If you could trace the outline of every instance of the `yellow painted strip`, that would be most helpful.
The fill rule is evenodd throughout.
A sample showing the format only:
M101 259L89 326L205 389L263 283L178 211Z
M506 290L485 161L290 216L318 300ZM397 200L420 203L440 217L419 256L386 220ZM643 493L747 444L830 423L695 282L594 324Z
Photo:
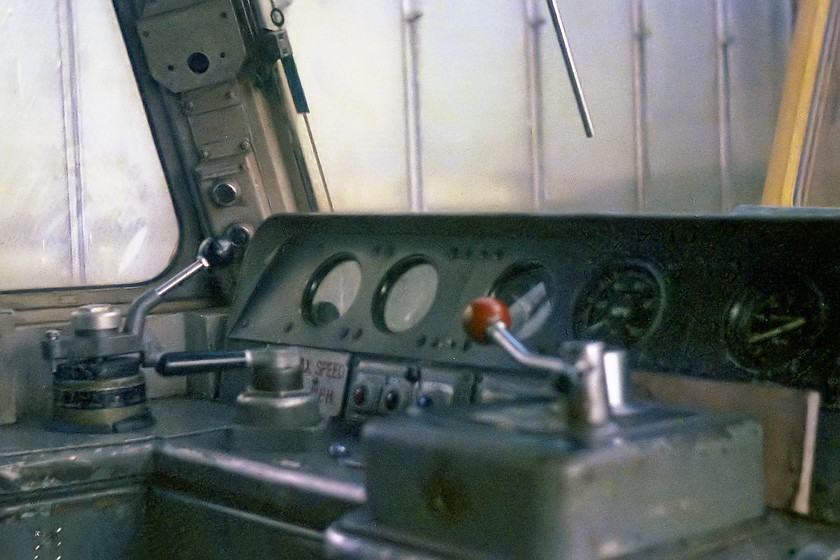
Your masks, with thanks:
M798 10L774 140L762 200L763 205L792 206L797 179L799 175L808 123L823 46L825 38L831 4L831 0L801 0L798 4Z

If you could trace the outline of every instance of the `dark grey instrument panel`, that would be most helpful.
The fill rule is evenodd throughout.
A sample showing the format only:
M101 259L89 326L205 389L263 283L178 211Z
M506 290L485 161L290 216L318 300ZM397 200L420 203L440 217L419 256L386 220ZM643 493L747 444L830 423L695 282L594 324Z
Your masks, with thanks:
M562 342L577 338L598 339L627 349L631 367L719 378L764 379L820 389L829 402L836 402L838 322L835 317L840 256L834 241L840 237L840 221L830 217L736 216L715 218L673 217L473 215L402 215L398 216L332 215L282 215L269 219L258 231L245 258L234 304L230 339L243 344L264 343L300 346L410 363L502 369L518 368L500 349L472 343L461 329L461 311L476 297L490 294L506 301L514 317L513 331L533 350L552 354Z

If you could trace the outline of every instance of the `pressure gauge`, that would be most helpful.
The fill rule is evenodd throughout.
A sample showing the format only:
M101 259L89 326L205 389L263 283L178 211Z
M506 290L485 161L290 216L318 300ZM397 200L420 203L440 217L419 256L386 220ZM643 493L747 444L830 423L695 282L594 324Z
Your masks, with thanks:
M355 300L362 284L362 270L359 262L349 255L339 255L329 259L317 269L311 278L304 293L302 308L305 317L313 324L317 326L322 326L332 322L341 317L347 312Z
M382 330L392 333L399 333L409 330L420 322L431 309L436 299L439 279L437 269L423 257L418 256L406 259L395 265L388 271L377 289L373 309L373 318L376 325Z
M773 369L785 366L797 358L804 357L815 344L825 330L827 311L823 296L813 284L798 278L787 278L757 286L747 287L736 296L728 310L724 335L729 353L733 360L743 368L753 370Z
M665 293L664 286L659 276L652 267L640 262L625 262L608 266L601 270L583 290L577 300L573 313L574 331L577 338L587 340L599 340L627 348L646 338L655 331L661 321L665 306Z

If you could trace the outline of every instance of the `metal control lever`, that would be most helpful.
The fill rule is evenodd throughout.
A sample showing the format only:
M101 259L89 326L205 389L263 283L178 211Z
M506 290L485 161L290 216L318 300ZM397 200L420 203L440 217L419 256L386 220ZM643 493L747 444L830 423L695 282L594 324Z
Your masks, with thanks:
M143 293L133 302L128 311L123 331L124 334L142 335L146 317L151 309L162 301L166 294L205 268L222 266L231 262L234 254L234 245L229 239L222 237L212 237L206 239L200 244L195 261L177 273L162 284Z
M493 342L500 346L515 360L522 365L548 373L560 384L570 387L572 396L572 418L591 426L599 426L608 423L611 417L611 403L616 401L610 396L605 368L605 355L609 354L601 342L591 342L583 344L574 360L568 361L558 357L533 354L510 332L511 318L508 308L504 303L494 297L481 297L472 301L463 313L463 326L468 335L477 342L484 344Z
M177 376L195 374L205 374L209 371L216 371L241 368L252 368L254 373L252 386L255 390L279 393L302 390L303 386L301 359L297 353L282 349L269 349L254 349L202 352L172 352L161 355L155 367L156 371L163 376Z
M251 384L236 400L236 421L238 425L266 428L295 429L317 426L322 422L317 395L304 388L302 359L296 350L287 348L265 348L211 352L175 352L162 355L156 365L157 372L164 376L172 376L207 373L213 371L238 368L247 368L253 371Z

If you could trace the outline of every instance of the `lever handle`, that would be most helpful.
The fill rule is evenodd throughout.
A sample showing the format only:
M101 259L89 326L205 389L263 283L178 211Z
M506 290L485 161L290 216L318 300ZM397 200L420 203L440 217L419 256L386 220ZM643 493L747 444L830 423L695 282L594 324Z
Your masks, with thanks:
M505 328L510 328L512 320L509 310L505 304L496 298L487 296L478 298L472 301L465 310L462 317L463 326L468 335L475 341L482 344L488 344L492 342L488 335L488 330L495 324L501 322Z
M162 284L143 293L130 306L122 333L142 336L143 329L146 317L150 310L163 300L163 296L205 268L223 266L233 261L234 245L229 239L222 237L212 237L205 240L200 244L195 261L177 273Z
M463 327L469 336L475 341L482 344L487 344L493 342L502 347L510 356L523 365L536 369L540 369L561 376L573 384L578 385L579 370L575 364L571 364L558 357L537 355L532 353L508 330L511 324L510 312L505 304L496 298L487 296L478 298L472 301L465 310L462 316Z
M511 323L509 311L504 303L494 297L481 297L472 301L465 310L462 316L464 329L476 342L485 343L494 342L503 348L508 355L521 364L554 375L556 381L561 381L572 387L574 417L583 421L587 426L598 426L607 423L610 418L610 407L604 362L605 350L603 343L597 342L585 343L574 363L570 363L558 357L535 354L529 351L508 329Z
M155 364L156 371L164 377L197 374L236 368L250 368L253 372L252 385L255 390L270 392L298 391L303 389L303 368L299 354L295 350L282 348L267 348L263 349L255 349L197 352L172 352L161 355Z
M166 377L206 373L210 371L234 368L250 367L250 361L244 351L209 351L207 352L172 352L161 355L155 366L156 371L161 375Z

